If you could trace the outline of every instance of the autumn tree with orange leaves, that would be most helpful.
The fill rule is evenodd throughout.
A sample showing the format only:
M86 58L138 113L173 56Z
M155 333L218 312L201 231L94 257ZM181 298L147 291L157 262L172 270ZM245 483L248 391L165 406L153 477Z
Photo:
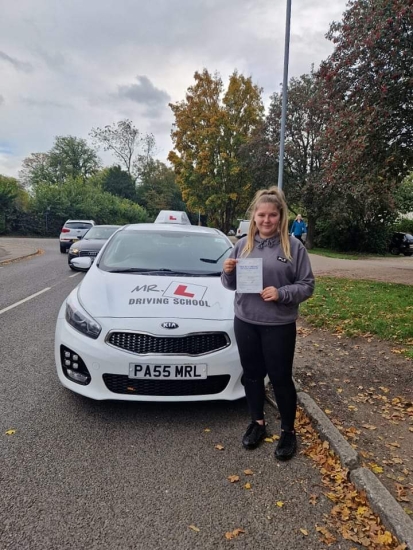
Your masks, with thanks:
M211 74L205 68L202 73L196 72L194 76L195 84L188 88L185 100L170 105L175 117L172 135L174 150L169 153L168 159L173 165L183 197L190 211L202 213L207 216L208 224L218 227L226 232L234 225L237 216L243 217L252 197L251 174L241 161L239 152L242 145L247 142L255 130L262 122L264 109L261 97L262 90L248 78L234 71L225 90L223 82L218 73Z

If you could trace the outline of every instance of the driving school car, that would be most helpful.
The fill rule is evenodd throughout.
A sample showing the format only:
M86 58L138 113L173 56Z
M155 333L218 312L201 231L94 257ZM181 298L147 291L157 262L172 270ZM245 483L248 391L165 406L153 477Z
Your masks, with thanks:
M93 264L89 258L83 257L72 260L78 269L89 270L84 278L63 303L56 323L55 356L58 376L63 385L73 391L96 400L112 399L135 401L171 401L234 400L244 396L244 389L241 383L241 367L233 330L233 293L222 286L220 276L224 259L228 257L233 245L223 233L215 229L188 225L138 224L123 227L106 243Z

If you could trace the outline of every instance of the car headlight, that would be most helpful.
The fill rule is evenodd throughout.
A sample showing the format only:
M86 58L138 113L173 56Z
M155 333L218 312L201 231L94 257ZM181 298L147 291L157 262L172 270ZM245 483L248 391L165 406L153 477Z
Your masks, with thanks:
M66 303L66 310L65 317L67 322L74 328L83 334L93 339L97 339L101 331L101 327L81 306L75 294L72 294L68 299Z
M77 248L70 248L70 252L69 250L70 253L75 255L79 254L79 249Z

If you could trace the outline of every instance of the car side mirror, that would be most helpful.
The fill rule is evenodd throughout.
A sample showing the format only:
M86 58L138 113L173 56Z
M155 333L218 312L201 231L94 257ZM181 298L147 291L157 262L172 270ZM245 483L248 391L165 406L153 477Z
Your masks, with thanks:
M70 261L70 265L74 267L76 269L80 271L88 271L88 270L91 266L94 260L90 257L76 257L78 258L74 258Z

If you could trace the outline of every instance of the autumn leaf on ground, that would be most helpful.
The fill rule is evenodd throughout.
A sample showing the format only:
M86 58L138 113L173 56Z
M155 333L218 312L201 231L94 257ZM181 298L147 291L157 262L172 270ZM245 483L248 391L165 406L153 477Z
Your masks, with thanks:
M193 530L195 532L199 532L200 530L199 528L192 524L190 526L189 524L189 529Z
M270 437L268 437L263 440L268 443L272 443L275 441Z
M237 528L230 532L226 532L225 534L225 538L228 540L230 540L239 536L239 534L245 533L245 530L241 529L242 528Z
M253 471L250 469L246 469L245 471L244 469L244 474L247 475L253 475Z
M379 473L383 473L383 467L380 466L375 463L369 463L369 467L370 466L372 471L377 474Z
M215 449L219 450L221 450L219 451L224 450L224 446L223 446L219 444L217 444L216 446L215 444Z
M203 430L205 431L203 432L209 432L212 430L208 428L207 428Z
M238 475L229 475L227 479L232 483L237 482L241 479L240 478Z
M251 483L247 482L244 486L245 489L251 489Z
M306 529L300 528L300 532L306 536L308 536L308 531Z
M318 496L315 494L311 494L310 499L309 497L309 502L313 505L315 505L317 502Z
M5 434L8 435L13 435L17 432L16 431L15 429L10 429L6 431Z
M276 504L278 507L282 507L284 506L284 502L282 501L277 501Z
M316 526L316 531L322 535L320 538L322 542L323 542L329 546L335 542L337 540L327 528L323 527Z
M362 424L362 427L369 430L375 430L378 428L370 424Z

